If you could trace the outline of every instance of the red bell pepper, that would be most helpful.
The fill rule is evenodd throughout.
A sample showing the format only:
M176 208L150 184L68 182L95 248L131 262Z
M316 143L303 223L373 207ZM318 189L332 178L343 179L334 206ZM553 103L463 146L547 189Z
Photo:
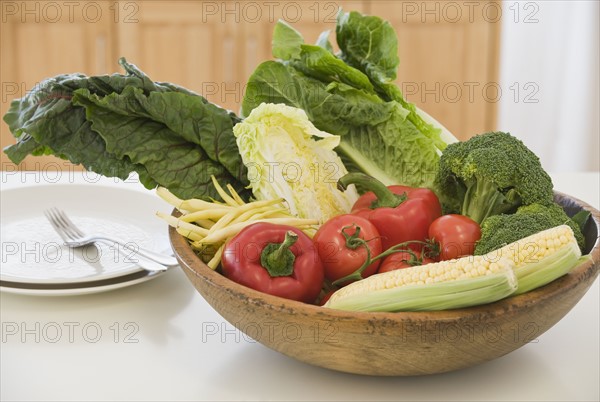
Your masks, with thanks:
M365 218L372 222L382 238L383 251L395 245L409 241L427 241L429 225L442 214L441 206L439 200L433 191L425 188L414 188L398 185L386 186L377 180L363 173L349 173L339 179L338 184L341 188L345 188L351 184L356 184L367 190L371 190L360 197L353 206L352 213ZM419 245L414 247L416 249L420 249Z
M311 239L299 229L290 226L267 223L255 223L245 228L227 243L223 251L222 260L222 266L224 275L235 282L259 291L284 298L310 303L314 302L320 293L324 277L324 269L315 247Z

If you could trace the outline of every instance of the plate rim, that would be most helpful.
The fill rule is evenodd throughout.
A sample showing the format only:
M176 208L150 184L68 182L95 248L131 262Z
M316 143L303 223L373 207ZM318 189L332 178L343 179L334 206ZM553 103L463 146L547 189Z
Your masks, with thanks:
M0 292L19 295L32 296L75 296L105 292L119 289L148 281L164 274L169 270L163 271L142 271L131 274L84 284L86 286L62 287L58 285L49 285L38 289L29 287L27 283L11 282L22 286L11 286L4 281L0 281Z
M0 288L3 288L2 282L17 283L25 286L25 284L34 286L45 285L59 286L66 285L89 284L104 280L109 280L147 271L135 263L130 263L124 269L107 274L99 278L97 275L75 278L48 279L30 278L15 276L9 274L5 274L0 271ZM143 198L149 198L156 199L150 191L146 192L129 188L120 188L116 186L107 185L103 183L88 182L84 183L37 183L34 185L12 186L8 188L0 188L2 204L4 204L8 193L17 193L25 191L50 191L60 193L60 188L67 188L70 190L80 188L88 189L90 188L99 189L108 193L124 193L135 194ZM152 235L152 233L143 228L139 228L148 234Z

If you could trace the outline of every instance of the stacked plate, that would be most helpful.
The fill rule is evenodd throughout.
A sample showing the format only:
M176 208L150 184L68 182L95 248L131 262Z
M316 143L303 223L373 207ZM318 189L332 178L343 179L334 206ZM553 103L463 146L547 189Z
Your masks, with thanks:
M144 282L161 275L165 272L148 272L138 265L134 254L121 253L117 244L102 244L98 243L75 249L64 246L62 240L44 216L44 210L54 207L62 209L83 232L104 234L123 239L130 244L156 251L170 252L166 223L155 216L156 211L169 211L170 207L151 192L136 191L121 187L90 183L86 184L49 184L10 188L1 192L1 233L2 259L0 267L0 291L32 295L75 295L107 291Z

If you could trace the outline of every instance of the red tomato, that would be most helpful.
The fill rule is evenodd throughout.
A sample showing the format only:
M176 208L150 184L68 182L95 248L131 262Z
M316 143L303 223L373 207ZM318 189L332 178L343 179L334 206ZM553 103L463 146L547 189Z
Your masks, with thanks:
M413 266L424 265L429 263L436 262L432 259L427 257L422 258L420 252L416 251L418 252L414 252L414 256L408 252L400 252L392 254L384 259L379 269L378 273L382 273L392 271L397 269L408 268Z
M481 238L481 230L478 223L466 216L454 214L442 216L433 221L429 228L429 238L440 244L440 260L449 260L469 255L473 255L475 243Z
M325 277L332 282L345 277L357 271L367 259L367 246L370 251L371 259L381 253L382 248L380 235L374 225L366 219L352 214L344 214L332 218L323 224L314 236L313 240L325 269ZM366 278L377 271L380 261L375 261L362 272L362 278ZM354 246L348 243L347 237L353 237L358 227L360 228L358 236L354 240ZM360 239L367 242L361 244Z

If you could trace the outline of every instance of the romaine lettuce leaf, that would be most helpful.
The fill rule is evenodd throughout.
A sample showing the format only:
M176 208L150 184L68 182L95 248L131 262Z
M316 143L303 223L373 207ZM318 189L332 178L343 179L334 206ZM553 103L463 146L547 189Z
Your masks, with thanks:
M340 136L342 141L336 149L348 170L365 172L388 185L400 183L412 186L432 186L439 159L436 148L431 140L420 132L416 128L407 118L409 112L397 101L384 101L375 94L336 82L326 84L318 80L304 75L291 66L272 61L268 61L261 64L250 77L242 108L243 114L247 114L264 102L281 103L303 109L309 118L318 129Z
M350 65L365 73L369 78L377 91L383 99L388 101L393 100L398 102L409 112L408 119L421 133L431 139L438 150L442 151L447 145L441 138L441 130L426 122L418 113L415 105L405 100L399 87L393 83L397 77L397 71L399 64L397 37L393 28L390 23L376 16L367 16L357 12L351 12L345 13L340 10L337 18L336 33L337 42L340 48L340 58Z
M305 44L303 39L300 33L283 21L279 21L274 28L272 44L273 44L273 56L283 61L287 62L295 68L306 75L320 80L324 82L341 82L359 89L363 89L374 92L374 88L366 75L359 70L350 66L338 58L330 51L325 47L314 45Z
M303 109L318 129L342 136L337 150L348 170L365 172L386 184L400 183L411 186L431 187L439 161L439 153L447 145L440 137L441 130L425 122L418 114L415 106L403 99L400 89L394 83L399 62L397 54L397 38L391 25L377 17L366 16L354 12L339 14L336 30L336 38L341 52L337 55L333 53L325 32L320 37L317 46L305 44L300 33L282 21L276 25L273 37L273 51L278 60L263 62L250 77L242 106L242 114L246 115L262 103L282 103Z

